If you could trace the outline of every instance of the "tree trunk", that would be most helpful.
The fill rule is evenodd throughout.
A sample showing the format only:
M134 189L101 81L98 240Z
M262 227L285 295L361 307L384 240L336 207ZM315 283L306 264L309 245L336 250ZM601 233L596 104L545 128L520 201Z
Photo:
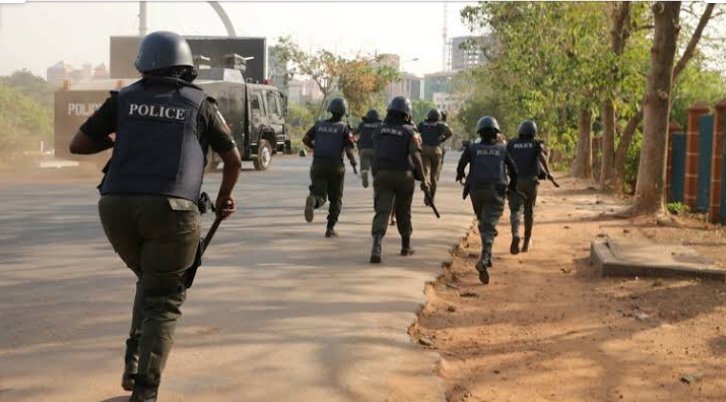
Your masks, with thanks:
M616 122L615 109L611 99L607 99L603 104L602 109L602 117L603 131L601 149L601 165L599 182L602 189L607 190L611 181L613 174L613 168L615 148L615 126Z
M643 105L641 104L636 115L629 120L624 130L620 141L617 148L614 161L613 176L610 187L617 191L621 191L623 187L624 174L628 151L632 142L635 133L643 118ZM708 22L712 17L715 4L710 2L706 7L700 18L696 28L690 39L686 49L676 64L673 72L672 81L675 81L692 57L699 41Z
M578 138L576 150L576 156L571 168L571 174L573 177L590 179L592 178L592 142L591 138L592 130L592 110L588 107L583 107L580 112L578 127Z
M601 151L600 187L604 190L610 190L615 189L620 192L622 186L622 181L616 182L621 187L613 187L613 177L617 170L614 168L615 156L616 114L612 98L607 98L603 104L602 109L602 115L603 133ZM631 5L628 1L613 4L611 19L612 23L611 30L611 49L614 55L618 58L623 54L627 41L632 32L632 25L630 24L631 12ZM618 70L613 70L614 74Z
M613 165L613 173L609 188L619 192L623 190L625 167L626 163L627 163L628 151L633 140L635 134L643 119L643 107L641 106L638 111L638 113L631 118L626 125L620 138L615 154Z
M667 137L670 108L670 96L678 35L680 30L679 20L681 2L657 2L653 6L655 29L643 111L644 125L643 138L633 210L637 214L657 213L664 211L664 200L666 151Z

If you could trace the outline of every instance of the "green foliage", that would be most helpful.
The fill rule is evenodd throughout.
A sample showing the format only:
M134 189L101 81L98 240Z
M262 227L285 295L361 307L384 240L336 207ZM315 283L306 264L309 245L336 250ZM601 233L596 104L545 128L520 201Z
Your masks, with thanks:
M318 106L309 104L303 105L289 104L286 119L289 137L293 143L293 147L300 147L302 138L307 130L314 126L317 107Z
M673 202L667 204L667 209L671 214L678 215L682 215L686 213L690 212L690 208L686 205L680 202Z
M624 176L625 192L629 194L634 194L638 174L639 162L643 139L642 133L641 131L637 131L634 136L633 141L628 151L624 171Z
M379 96L388 84L400 78L398 71L394 68L379 64L381 58L358 55L350 60L326 50L321 50L310 53L304 51L289 37L284 37L279 39L275 47L279 58L283 62L291 65L286 81L297 75L305 76L314 80L323 94L323 99L318 108L317 116L321 115L327 98L337 91L349 102L350 114L358 116L365 113L371 105L379 102Z
M29 70L23 70L13 72L10 76L0 78L0 82L14 89L50 110L53 108L53 96L55 88L42 78L34 75Z
M435 103L433 101L423 100L412 100L413 117L413 121L417 123L422 121L426 119L428 114L429 110L436 107Z
M685 129L687 125L687 110L697 102L702 102L710 107L720 100L726 97L726 80L718 71L709 71L704 68L700 60L693 60L681 73L675 83L672 94L671 119L679 123Z
M40 140L49 142L52 137L52 118L48 109L37 102L5 84L0 81L0 158L5 162L10 162L23 156L24 152L38 150Z

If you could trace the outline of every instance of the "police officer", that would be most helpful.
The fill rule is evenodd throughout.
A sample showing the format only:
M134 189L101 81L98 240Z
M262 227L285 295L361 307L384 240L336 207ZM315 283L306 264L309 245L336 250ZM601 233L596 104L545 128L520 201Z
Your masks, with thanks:
M518 254L520 250L520 241L519 230L522 214L524 215L524 241L520 251L527 252L531 246L531 240L533 225L533 211L536 203L539 181L539 177L551 178L542 142L536 139L537 131L536 123L531 120L523 120L519 126L518 131L518 137L508 142L507 149L516 164L519 177L517 184L517 193L513 193L509 198L510 220L512 231L512 241L510 247L511 254Z
M373 136L380 126L381 122L379 115L376 109L370 109L366 114L357 128L356 133L358 136L358 146L361 171L360 171L363 187L366 188L369 186L368 175L370 169L373 156Z
M418 124L418 130L421 134L422 140L422 152L423 172L431 187L431 195L434 199L443 162L443 157L444 153L441 145L452 136L452 132L447 123L442 120L443 117L442 112L433 107L428 113L427 119ZM428 205L428 201L424 198L424 203Z
M429 186L423 174L423 168L420 156L421 139L411 122L412 110L410 101L401 95L392 99L387 108L387 114L375 137L373 167L374 183L374 203L375 213L372 224L373 243L370 260L371 263L381 263L382 241L387 229L391 210L395 210L397 227L401 236L402 244L400 255L407 256L413 254L414 250L411 246L412 225L411 220L411 207L415 184L415 177L422 180L421 189L428 192Z
M481 142L470 144L462 154L457 167L457 181L461 181L465 175L465 166L470 165L469 171L465 185L465 194L470 193L473 208L479 222L479 227L482 243L482 250L480 260L476 265L480 281L486 285L489 281L488 268L492 266L492 250L494 239L497 235L496 226L504 210L504 199L507 187L507 172L510 178L509 185L509 190L516 189L517 183L517 169L505 146L496 141L499 125L495 118L488 116L484 116L477 122L477 132L481 137Z
M307 222L312 222L314 215L314 210L325 204L328 199L330 203L325 237L337 236L334 227L341 211L344 182L345 168L342 154L346 154L354 171L357 164L353 152L355 140L350 127L342 119L347 113L347 102L341 98L334 98L328 106L327 110L331 115L330 119L318 121L304 136L302 142L308 147L313 149L314 158L310 171L311 180L310 191L305 204L304 215Z
M211 146L224 160L224 171L216 202L221 219L235 212L235 200L231 194L241 168L240 156L226 124L217 109L216 102L191 82L196 77L191 50L183 37L171 32L155 32L144 37L140 44L135 65L143 79L110 95L98 111L82 125L70 144L70 151L75 154L91 154L113 148L106 176L100 186L99 212L104 231L114 249L138 278L129 338L126 342L125 368L122 380L123 389L132 390L131 402L156 402L162 372L173 342L174 331L186 293L183 278L186 269L192 265L200 239L201 221L196 202L200 193L207 146ZM115 142L108 136L115 132Z

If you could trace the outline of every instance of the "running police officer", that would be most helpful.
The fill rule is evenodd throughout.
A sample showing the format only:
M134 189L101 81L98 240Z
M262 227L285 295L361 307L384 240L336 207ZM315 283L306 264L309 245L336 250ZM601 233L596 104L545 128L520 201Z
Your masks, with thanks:
M431 197L434 199L443 162L443 150L441 145L453 134L447 123L442 120L442 112L433 107L428 113L427 119L418 124L418 130L421 134L422 140L422 151L423 173L431 187ZM424 199L424 203L428 205L428 201Z
M70 144L70 151L75 154L91 154L114 148L106 175L100 187L99 213L104 230L113 248L138 278L130 334L126 343L125 368L122 383L123 389L132 390L131 402L156 402L162 372L173 342L174 331L186 293L183 278L186 269L192 265L200 239L200 216L196 203L200 194L207 146L219 153L224 163L223 179L216 200L218 214L224 219L235 211L235 200L231 194L241 168L240 156L226 124L217 109L216 102L191 82L196 77L191 50L183 37L171 32L155 32L144 37L139 46L135 67L143 75L141 80L116 92L82 125ZM108 136L115 132L115 142Z
M469 171L465 185L465 194L471 194L472 205L478 220L482 244L482 250L480 260L476 265L480 281L486 285L489 281L488 268L492 266L492 250L494 239L497 235L496 226L504 210L504 199L507 186L507 172L510 178L509 187L510 191L516 190L517 182L517 170L505 146L496 141L499 125L495 118L488 116L484 116L477 122L477 132L481 137L481 142L470 144L463 152L457 167L457 181L461 181L465 175L465 166L470 165Z
M508 142L507 149L516 164L519 177L517 183L517 192L512 194L509 198L510 220L512 231L512 241L510 247L511 254L518 254L520 250L520 241L519 230L522 214L524 215L524 241L520 251L527 252L531 247L531 239L534 219L533 212L536 203L539 181L539 177L551 178L543 144L535 138L537 133L537 127L535 122L531 120L521 121L518 131L518 137Z
M314 215L314 210L325 204L328 199L330 203L325 237L337 236L334 227L341 211L344 185L345 166L343 162L343 153L345 152L354 170L357 164L353 152L355 140L348 124L341 119L347 114L347 102L341 98L334 98L328 106L327 111L333 116L329 119L319 121L307 132L302 140L304 144L313 150L314 157L310 172L311 180L310 191L305 204L304 215L307 222L312 222Z
M369 184L368 177L373 156L373 136L380 126L381 122L379 115L376 109L370 109L362 120L355 133L358 134L358 146L361 171L360 172L363 187L367 188Z
M409 100L401 95L392 99L387 108L387 114L375 138L373 167L374 183L374 201L375 213L372 224L373 243L370 260L371 263L381 263L382 241L387 229L392 209L395 211L397 228L401 236L402 244L400 255L407 256L413 254L411 243L412 226L411 221L411 207L415 184L415 177L422 179L421 187L422 191L428 191L429 186L424 176L420 153L421 138L411 123L412 108Z

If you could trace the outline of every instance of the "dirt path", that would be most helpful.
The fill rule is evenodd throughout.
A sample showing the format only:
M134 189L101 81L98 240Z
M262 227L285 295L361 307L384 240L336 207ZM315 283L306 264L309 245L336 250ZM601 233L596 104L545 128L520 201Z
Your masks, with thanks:
M726 241L721 230L713 226L686 220L678 228L667 228L645 221L606 219L600 214L620 209L624 202L597 193L585 184L564 179L560 191L544 183L537 212L533 252L513 256L508 253L510 237L507 211L500 224L490 285L480 285L474 267L480 248L479 234L474 228L454 253L453 263L437 281L426 287L427 303L409 332L415 340L441 353L440 373L447 386L447 401L726 401L726 285L707 281L674 279L602 279L589 264L589 242L597 236L623 237L644 236L657 240L689 244L726 267ZM691 385L681 378L690 374Z

